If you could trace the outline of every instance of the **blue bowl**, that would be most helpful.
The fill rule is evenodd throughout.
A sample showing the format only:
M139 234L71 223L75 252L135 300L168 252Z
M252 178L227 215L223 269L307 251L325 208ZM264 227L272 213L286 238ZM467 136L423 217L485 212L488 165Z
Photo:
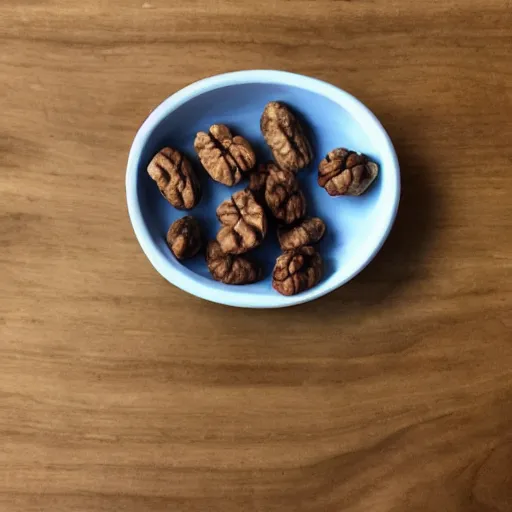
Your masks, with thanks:
M308 302L324 295L341 286L361 271L378 252L389 233L396 215L400 193L399 166L394 148L386 132L374 115L353 96L327 83L307 77L284 72L255 70L224 74L205 79L186 87L167 99L152 112L136 135L129 156L126 179L126 189L129 214L137 238L144 252L157 271L171 283L190 293L207 300L233 306L259 308L277 308ZM245 187L246 181L230 188L213 181L201 167L192 147L196 132L207 130L213 123L224 123L251 142L261 163L272 158L260 132L260 117L267 102L273 100L281 101L289 105L301 118L307 130L315 155L313 164L298 175L308 202L308 214L321 217L327 224L327 234L318 246L325 263L325 276L319 284L306 292L290 297L281 296L271 287L271 272L276 258L280 252L275 234L270 232L261 247L254 251L254 258L263 265L267 277L259 283L241 286L226 285L212 280L202 255L180 264L164 242L170 223L190 212L177 211L164 199L146 171L148 163L162 147L171 146L184 152L195 166L202 182L203 195L199 205L189 213L198 218L209 240L213 238L220 227L215 214L216 207L236 191ZM359 197L331 197L316 183L318 162L331 150L338 147L346 147L366 154L379 164L380 172L376 181L364 195Z

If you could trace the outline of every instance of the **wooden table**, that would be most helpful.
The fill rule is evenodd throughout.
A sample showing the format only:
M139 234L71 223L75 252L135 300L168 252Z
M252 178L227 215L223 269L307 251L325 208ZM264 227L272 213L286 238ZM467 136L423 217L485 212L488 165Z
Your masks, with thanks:
M1 0L0 13L0 511L126 511L511 512L512 503L512 5L506 0L412 2L408 0L285 1L47 0ZM124 175L128 150L137 127L160 101L188 83L219 72L252 68L283 69L322 78L355 94L380 117L396 145L402 167L403 195L396 227L382 251L368 269L342 289L312 304L281 311L243 311L203 302L171 286L154 271L135 240L125 208Z

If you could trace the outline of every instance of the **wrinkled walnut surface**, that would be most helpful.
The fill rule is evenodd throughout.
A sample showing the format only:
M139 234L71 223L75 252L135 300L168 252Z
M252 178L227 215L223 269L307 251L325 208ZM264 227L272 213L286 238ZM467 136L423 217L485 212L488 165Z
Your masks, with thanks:
M273 162L267 162L269 163L259 165L256 170L255 170L249 174L249 184L247 188L252 192L257 201L261 203L266 199L264 199L266 183L269 174L269 170L270 166L275 165Z
M150 176L155 181L163 196L169 201L171 205L178 209L190 209L196 206L200 199L201 194L200 183L188 159L180 152L167 146L154 156L147 169Z
M321 256L312 246L304 246L297 249L285 252L277 258L276 264L273 271L272 285L274 289L283 295L289 296L294 295L309 289L316 285L321 279L323 272L323 265Z
M318 184L322 187L332 196L347 195L358 196L364 193L376 178L379 171L378 165L370 160L364 155L342 148L338 148L327 154L326 158L320 162L318 172Z
M206 260L208 268L214 279L227 284L238 285L249 284L257 281L262 278L262 272L260 268L252 262L241 256L237 256L230 254L225 254L217 241L210 241L207 246L206 255Z
M267 143L271 149L276 163L283 169L295 172L309 165L312 159L312 153L310 144L304 133L303 129L299 122L295 116L286 105L278 102L271 102L266 105L261 118L260 125L262 133Z
M324 235L326 228L325 223L319 218L316 217L312 218L306 218L300 221L296 225L290 226L280 226L278 229L278 238L281 248L285 251L294 249L306 245L310 245L319 242Z
M250 190L245 189L236 193L229 199L220 204L216 212L219 220L223 225L216 236L223 252L233 254L241 254L258 246L265 237L267 229L267 220L263 208L258 204Z
M201 248L202 244L202 237L199 222L193 216L186 216L175 221L169 228L166 239L169 247L177 259L181 260L191 258L197 254Z
M255 166L256 158L253 149L247 140L240 136L233 136L227 126L221 124L211 126L208 133L204 132L198 132L194 142L195 149L203 166L212 178L216 181L228 186L232 186L240 182L244 172L248 172Z
M268 163L267 167L269 171L269 175L266 181L265 196L265 201L275 218L287 224L291 224L302 218L306 212L306 200L299 186L298 180L293 172L280 169L273 163Z

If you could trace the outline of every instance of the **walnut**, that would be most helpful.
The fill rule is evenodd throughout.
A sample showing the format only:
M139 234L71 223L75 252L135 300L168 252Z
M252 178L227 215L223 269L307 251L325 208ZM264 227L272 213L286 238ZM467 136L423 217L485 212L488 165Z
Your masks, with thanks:
M256 160L255 154L251 146L247 140L240 136L233 136L229 129L224 125L211 125L208 133L204 132L198 132L194 142L195 149L203 166L212 178L216 181L228 186L232 186L240 182L242 178L242 173L249 171L255 166Z
M260 125L262 133L267 143L271 149L276 163L283 169L295 172L309 165L312 159L312 153L310 144L303 131L303 129L293 113L289 110L287 106L278 102L271 102L266 105L261 118Z
M310 245L319 242L324 235L326 228L325 223L319 218L316 217L312 218L305 218L298 223L292 226L280 226L278 229L278 238L282 251L291 250L306 245Z
M358 196L364 193L376 178L379 171L378 165L374 162L370 161L367 156L342 148L337 148L329 153L319 164L318 173L318 184L322 187L332 196L347 195Z
M156 182L163 196L177 209L190 209L195 207L200 200L201 194L200 183L188 159L181 152L169 147L164 148L153 158L148 166L147 170L152 179Z
M215 280L228 284L239 285L252 283L262 279L262 270L250 261L243 257L230 254L225 254L217 241L210 241L207 246L206 255L206 261L209 270Z
M269 171L269 175L266 181L265 196L265 200L270 210L275 218L287 224L295 222L303 217L306 211L306 202L294 172L279 169L274 163L270 163L266 165Z
M258 168L249 174L249 184L247 188L252 192L257 201L261 204L264 202L264 199L266 183L269 173L269 167L276 164L269 162L268 163L259 165Z
M258 246L262 241L266 234L267 226L267 220L263 209L258 203L251 192L246 189L236 193L229 199L223 202L217 209L217 216L219 220L223 225L217 235L217 240L221 247L223 252L233 254L241 254Z
M199 222L193 216L186 216L175 221L170 227L168 231L166 240L169 247L177 259L181 260L191 258L197 254L201 248L202 244L202 237Z
M274 289L283 295L294 295L311 288L317 284L321 278L323 273L323 265L321 256L312 246L304 246L299 248L285 252L277 258L276 264L273 271L272 285Z

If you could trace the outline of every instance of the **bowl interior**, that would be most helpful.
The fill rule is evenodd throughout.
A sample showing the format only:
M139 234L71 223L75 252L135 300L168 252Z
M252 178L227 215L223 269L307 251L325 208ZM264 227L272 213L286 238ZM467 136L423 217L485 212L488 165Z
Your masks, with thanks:
M137 163L136 191L141 217L147 229L154 254L150 259L165 263L201 288L208 286L212 294L210 299L233 304L259 306L280 306L299 301L296 297L282 297L272 289L270 276L276 258L280 252L273 224L269 230L269 234L261 247L250 254L265 267L266 278L261 282L240 287L224 285L212 280L202 254L182 264L175 259L165 243L166 233L171 223L182 216L190 213L198 218L208 239L214 238L219 226L215 213L217 206L234 192L246 186L247 180L232 188L214 182L201 166L193 148L193 142L197 131L207 131L211 124L220 123L228 125L234 133L245 136L255 148L259 162L271 159L272 155L265 143L259 129L260 117L266 103L272 100L282 101L289 105L303 122L314 149L315 157L311 166L299 173L299 179L308 203L308 215L321 217L327 224L327 234L318 247L325 261L325 276L319 287L327 291L348 280L370 260L379 247L394 215L397 173L396 163L389 149L389 142L378 122L363 106L361 115L355 114L354 109L317 92L299 87L274 83L258 83L254 82L226 86L207 91L190 98L156 123L146 135ZM172 146L184 152L195 167L201 179L203 194L199 205L190 212L178 211L165 201L145 170L149 161L163 146ZM341 145L366 154L380 164L380 175L364 196L331 198L316 182L316 170L319 162L329 151ZM300 302L306 301L314 289L301 294ZM223 293L231 294L229 300L222 300Z

